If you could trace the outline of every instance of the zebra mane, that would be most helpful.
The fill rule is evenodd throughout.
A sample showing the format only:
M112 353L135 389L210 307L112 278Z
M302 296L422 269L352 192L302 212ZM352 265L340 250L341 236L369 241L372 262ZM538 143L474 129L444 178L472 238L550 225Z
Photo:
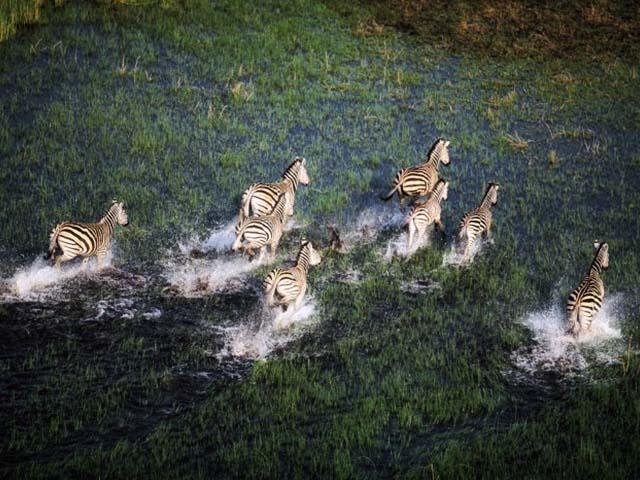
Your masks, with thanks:
M98 223L106 223L112 226L115 224L115 208L120 202L114 199L109 207Z
M488 185L482 198L481 205L485 205L486 202L488 198L488 195L491 189L495 186L495 187L499 187L499 184L496 182L490 182Z
M303 157L295 157L294 161L286 168L282 176L283 179L291 178L293 177L297 177L301 164L302 166Z
M307 247L310 243L309 240L304 239L301 242L301 244L300 248L296 257L296 264L298 263L301 257L306 251Z
M440 144L445 142L445 140L442 136L436 139L436 140L432 145L429 150L427 154L427 159L431 161L432 156L436 151L436 150Z

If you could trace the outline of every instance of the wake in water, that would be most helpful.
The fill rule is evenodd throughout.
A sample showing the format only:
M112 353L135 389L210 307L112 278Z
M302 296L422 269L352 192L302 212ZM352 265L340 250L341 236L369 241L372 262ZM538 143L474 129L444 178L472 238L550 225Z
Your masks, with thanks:
M236 256L231 257L222 254L231 253L231 247L236 238L235 231L235 221L231 221L226 224L211 230L206 239L202 240L196 237L178 243L178 254L169 252L170 259L166 261L163 276L169 284L168 290L186 297L197 297L214 293L240 291L244 286L243 279L247 273L260 267L263 263ZM209 254L213 254L214 258L209 258Z
M477 239L471 247L469 251L469 256L465 261L463 254L463 248L458 246L456 241L449 247L449 249L443 256L443 266L459 266L470 265L478 254L485 250L487 244L489 245L494 244L492 240Z
M46 260L39 256L29 266L18 269L12 277L1 280L5 290L0 293L0 301L34 301L51 299L58 296L59 292L55 287L83 273L91 274L97 272L97 262L94 258L89 261L86 270L83 270L82 262L77 260L63 265L60 272ZM105 270L110 267L113 256L110 250L107 254L104 264Z
M524 324L533 332L534 345L520 348L512 354L512 361L519 371L529 376L538 374L553 373L563 377L584 376L589 365L616 362L624 347L622 342L618 319L623 305L623 295L614 295L606 298L602 309L592 323L591 331L580 335L577 339L567 332L566 314L559 300L553 302L551 306L545 309L529 313L524 320Z
M185 264L174 260L166 262L163 275L169 284L169 290L187 297L197 297L208 294L224 292L234 292L244 289L243 279L247 273L258 268L264 264L256 261L250 262L244 258L218 258L213 260L201 259L188 259Z
M403 232L395 236L389 240L384 248L383 257L385 261L391 261L394 256L404 257L406 258L410 257L420 249L422 248L431 246L434 229L433 225L430 225L422 237L415 237L413 244L410 248L407 241L409 236L407 232Z
M398 208L390 205L365 208L359 215L354 226L347 230L343 236L346 244L346 249L349 250L349 244L356 242L370 242L375 240L380 231L401 226L404 222L405 216Z
M252 359L265 359L273 352L280 349L301 336L315 324L315 316L316 306L313 299L307 299L300 308L296 311L275 314L261 302L254 312L250 316L248 322L238 325L229 325L216 328L223 334L224 346L215 356L221 361L230 357Z

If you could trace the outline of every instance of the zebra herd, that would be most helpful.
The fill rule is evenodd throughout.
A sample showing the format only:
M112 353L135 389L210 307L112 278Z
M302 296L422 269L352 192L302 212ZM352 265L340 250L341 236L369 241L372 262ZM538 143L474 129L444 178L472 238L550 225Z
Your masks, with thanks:
M293 215L296 192L299 184L308 185L310 181L306 168L306 159L297 156L283 174L282 181L273 183L254 183L242 195L232 250L244 252L251 258L259 251L258 261L262 261L269 246L270 261L274 261L277 248L285 230L288 218ZM445 236L445 230L441 218L442 202L448 199L449 182L440 177L439 165L450 165L447 139L439 138L433 143L423 164L399 170L394 178L391 191L381 199L387 201L397 194L402 210L405 197L411 197L413 204L405 224L408 230L408 248L412 247L417 240L425 236L427 227L432 224ZM114 201L102 219L96 223L62 222L51 231L48 257L59 271L62 263L82 256L84 269L89 258L96 255L101 270L116 225L127 226L129 222L122 202ZM594 259L585 278L569 296L567 303L568 332L576 337L590 329L593 318L601 308L605 293L601 273L609 265L608 244L596 241ZM302 240L293 268L275 268L265 277L264 288L267 305L272 308L281 308L286 311L292 304L294 310L299 308L306 292L309 267L320 263L321 257L310 241ZM492 221L492 208L497 202L499 183L491 182L488 186L478 207L465 214L460 222L456 239L465 261L469 258L471 248L480 235L489 238ZM426 197L425 201L418 201L418 197Z

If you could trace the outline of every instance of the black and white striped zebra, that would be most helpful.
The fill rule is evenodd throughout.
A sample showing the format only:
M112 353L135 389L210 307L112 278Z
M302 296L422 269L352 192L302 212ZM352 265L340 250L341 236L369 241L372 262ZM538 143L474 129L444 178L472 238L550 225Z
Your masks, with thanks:
M83 256L83 268L85 268L90 257L96 255L98 263L98 269L102 269L104 260L111 241L116 224L126 227L130 223L122 202L114 201L102 219L97 223L64 222L57 225L51 232L48 258L55 262L56 269L60 269L63 262L69 261L79 256ZM61 250L62 254L56 257L57 249Z
M262 261L267 245L270 245L272 258L275 258L275 252L283 233L286 216L287 198L286 193L281 193L273 210L270 214L262 216L251 216L244 219L241 223L236 226L236 233L237 237L232 247L233 251L244 250L251 258L255 254L254 249L260 249L259 262Z
M598 313L602 306L604 299L605 290L601 275L602 270L608 268L609 262L608 244L597 242L594 243L595 251L595 256L587 274L578 287L569 295L567 303L567 310L568 332L576 337L581 333L590 330L591 324L594 316Z
M427 227L432 223L444 234L444 226L441 220L441 202L448 199L448 182L441 178L436 184L433 190L426 201L414 204L410 214L406 222L409 234L408 243L408 248L411 249L415 238L420 239L425 235Z
M295 266L287 269L277 268L271 271L267 276L264 282L264 286L267 305L270 307L282 307L285 312L292 302L295 310L299 309L307 288L307 279L309 268L320 263L321 259L320 255L313 247L310 241L303 241L297 257Z
M422 164L414 167L404 168L397 172L393 182L393 187L386 196L381 197L383 200L388 201L397 193L400 201L400 206L402 209L405 196L414 197L423 196L429 194L439 179L439 167L440 163L447 165L450 163L448 147L451 143L443 138L438 138L431 147L428 153L426 161Z
M487 238L490 238L490 230L492 222L492 216L491 207L497 204L497 195L499 187L498 183L490 183L479 206L475 209L464 215L459 225L459 232L457 238L459 245L464 244L464 259L468 258L470 249L479 235L483 235Z
M293 162L289 165L283 174L283 181L274 183L257 183L252 185L243 193L241 203L238 219L238 224L251 215L258 216L268 215L273 211L280 195L284 193L287 197L286 216L292 216L296 193L299 184L308 185L310 181L306 168L306 159L302 157L296 157Z

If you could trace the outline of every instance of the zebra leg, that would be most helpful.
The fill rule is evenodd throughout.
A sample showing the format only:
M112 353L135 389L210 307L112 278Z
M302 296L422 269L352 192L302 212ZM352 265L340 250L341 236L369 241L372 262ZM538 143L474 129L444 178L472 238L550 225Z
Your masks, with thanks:
M295 306L294 304L295 311L299 310L302 304L303 299L306 291L306 283L300 290L299 294L298 295L295 300Z
M262 263L266 249L267 248L265 244L264 246L260 247L260 253L258 259L258 263Z
M88 260L89 262L89 257L84 257L82 261L82 271L85 272L86 272L87 268Z
M75 256L70 257L65 253L63 251L63 254L57 257L55 261L55 267L58 272L62 271L61 270L61 263L69 261L75 258Z
M408 242L408 249L411 249L413 243L415 231L415 227L412 220L409 223Z
M490 232L492 220L490 219L488 219L486 224L486 228L483 233L486 240L491 240L491 232Z
M442 238L445 239L446 239L446 234L444 226L441 220L442 219L439 219L435 220L435 225L438 230L440 230Z

